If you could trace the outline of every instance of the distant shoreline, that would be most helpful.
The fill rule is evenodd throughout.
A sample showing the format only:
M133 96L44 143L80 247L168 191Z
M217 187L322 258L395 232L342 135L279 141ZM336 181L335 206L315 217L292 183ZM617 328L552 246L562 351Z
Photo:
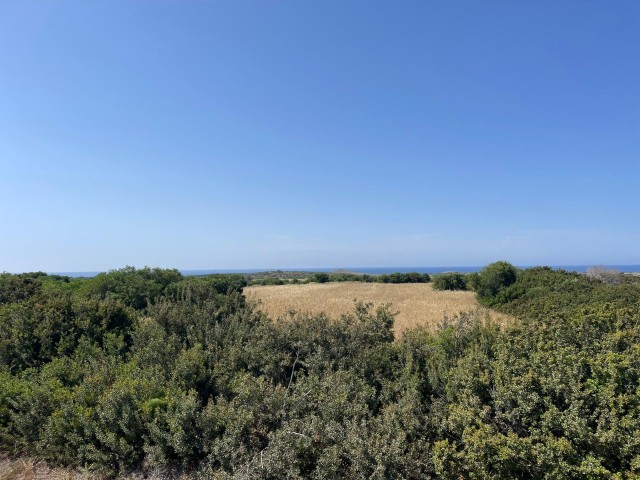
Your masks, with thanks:
M289 268L225 269L179 270L184 276L193 276L213 274L251 274L265 272L320 272L333 273L348 272L358 274L380 275L399 272L400 273L416 272L421 273L436 274L448 272L470 273L480 271L485 266L446 266L442 267L358 267L308 268L304 267L298 268L293 267ZM604 265L609 268L613 268L627 274L640 275L640 265ZM86 272L46 272L51 275L60 275L72 277L92 277L98 275L102 271L90 271ZM592 265L555 265L550 268L585 273ZM531 268L535 265L518 265L518 268Z

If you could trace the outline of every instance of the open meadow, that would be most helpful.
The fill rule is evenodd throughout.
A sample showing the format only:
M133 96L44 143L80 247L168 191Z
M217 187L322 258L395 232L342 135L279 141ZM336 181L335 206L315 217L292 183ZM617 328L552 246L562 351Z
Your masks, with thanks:
M30 458L9 458L5 456L0 456L0 480L99 480L98 476L87 474L68 468L57 468L48 466L43 462L39 462Z
M432 285L423 283L411 284L394 284L351 282L334 282L269 286L251 286L244 289L245 296L250 300L258 301L262 310L272 318L285 317L292 311L303 313L317 314L323 312L332 318L354 311L354 301L358 300L378 305L392 303L392 311L398 312L395 323L396 337L406 330L419 326L424 326L433 330L448 316L477 309L485 310L496 323L504 323L510 319L507 315L483 308L478 304L475 293L470 291L434 291Z

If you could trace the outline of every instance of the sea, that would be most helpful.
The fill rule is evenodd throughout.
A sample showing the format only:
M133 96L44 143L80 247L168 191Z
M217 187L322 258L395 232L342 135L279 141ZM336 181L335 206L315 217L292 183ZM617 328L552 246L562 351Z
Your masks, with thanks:
M220 273L225 274L235 273L246 274L268 271L290 271L313 272L326 272L345 271L357 273L375 275L380 274L413 272L435 274L449 272L471 273L481 270L485 266L440 266L436 267L420 266L412 267L325 267L301 268L297 267L285 268L230 269L179 270L183 275L190 276L197 276ZM583 273L594 265L555 265L550 268ZM605 265L605 267L615 269L627 273L640 273L640 265ZM51 274L62 275L72 277L92 277L97 275L102 272L47 272ZM515 265L520 268L529 268L532 266L522 265Z

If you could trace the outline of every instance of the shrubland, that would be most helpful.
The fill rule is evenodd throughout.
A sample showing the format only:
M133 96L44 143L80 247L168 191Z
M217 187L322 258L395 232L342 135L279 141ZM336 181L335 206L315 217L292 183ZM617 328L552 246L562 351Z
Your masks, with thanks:
M226 276L184 278L175 270L125 268L90 279L72 279L41 274L0 275L0 449L12 455L28 455L56 464L85 468L107 477L134 471L180 472L195 478L451 478L640 478L640 283L607 284L596 278L545 268L521 270L499 261L468 279L482 303L516 316L514 323L500 328L473 311L446 318L436 332L417 328L394 340L392 307L357 303L353 313L332 319L322 315L294 315L287 322L270 320L243 297L244 277Z
M251 274L247 275L248 285L279 285L305 283L353 282L395 284L418 283L429 283L431 279L430 275L426 273L409 272L405 273L398 272L387 274L372 275L349 272L295 272L267 272L269 275L261 274Z

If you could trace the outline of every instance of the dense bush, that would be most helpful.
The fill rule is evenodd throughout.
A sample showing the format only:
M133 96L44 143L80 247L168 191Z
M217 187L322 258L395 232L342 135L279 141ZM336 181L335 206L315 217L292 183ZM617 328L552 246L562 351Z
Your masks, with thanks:
M121 301L127 305L139 310L143 309L151 302L160 297L168 286L181 280L182 276L178 270L152 269L148 268L138 269L131 267L126 267L119 270L114 270L107 273L102 273L85 281L82 287L82 293L86 296L99 299L107 298Z
M42 288L41 276L47 275L40 272L15 275L4 273L0 273L0 304L7 303L15 303L26 299L38 293Z
M327 281L334 282L356 281L368 283L390 283L394 284L409 283L428 283L431 279L430 275L425 273L410 272L406 273L395 272L390 274L369 275L365 274L345 273L332 273L328 275Z
M164 290L163 296L178 299L187 293L192 296L195 295L204 300L209 298L213 295L225 295L235 293L241 293L243 289L247 284L244 276L239 274L213 274L211 275L185 278L167 285Z
M371 275L353 273L343 272L334 273L329 273L329 282L362 282L367 283L372 282L375 277L369 276Z
M428 283L431 279L427 273L422 274L415 272L403 273L399 273L395 273L379 275L374 277L374 281L380 283L393 283L397 284L402 283Z
M319 272L314 274L309 278L313 282L321 283L325 283L330 281L330 277L329 274L323 272Z
M512 265L507 262L499 261L491 264L482 269L474 279L474 288L477 293L480 302L490 306L496 303L503 302L505 299L501 297L505 289L516 282L517 274L517 269Z
M248 275L250 285L283 285L291 283L314 282L318 283L339 282L389 283L397 284L406 283L426 283L430 282L431 278L429 274L416 272L402 273L398 272L389 274L371 275L340 271L328 273L324 272L310 272L306 278L301 276L305 272L285 272L275 271L262 274L256 274Z
M433 289L442 291L445 290L467 290L467 281L466 277L462 274L455 272L447 273L440 274L434 277L433 284Z
M437 333L417 328L394 342L390 309L355 303L353 314L337 319L299 315L274 323L247 303L241 293L244 278L224 277L183 278L169 273L170 282L140 282L133 272L99 281L101 289L60 279L39 280L48 288L30 289L0 305L0 448L7 453L32 455L52 462L87 468L108 476L132 470L177 470L198 478L479 478L640 478L640 284L607 285L586 276L543 268L518 270L514 283L503 265L497 270L500 281L492 302L519 317L513 325L501 329L489 323L477 312L460 314L445 320Z

